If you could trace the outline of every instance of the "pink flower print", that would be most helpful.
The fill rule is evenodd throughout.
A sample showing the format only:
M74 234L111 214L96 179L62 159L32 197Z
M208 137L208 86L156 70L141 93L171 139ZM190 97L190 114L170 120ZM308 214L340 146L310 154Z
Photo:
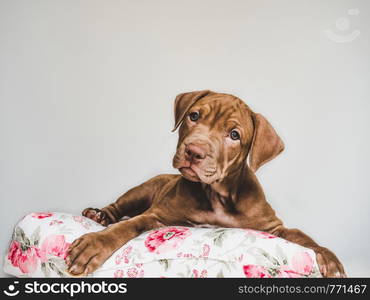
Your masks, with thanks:
M124 248L120 254L119 254L115 257L115 261L117 265L122 263L122 261L126 264L130 263L129 262L129 254L130 254L132 250L132 246L127 246L129 247Z
M154 231L149 234L145 241L145 245L149 251L158 254L172 250L178 247L184 240L186 238L191 235L190 229L183 227L165 227L167 228L162 228Z
M114 278L123 278L124 274L124 271L122 270L116 270L114 273Z
M138 277L140 278L144 277L144 271L145 270L141 269L139 271Z
M202 253L201 257L208 257L208 256L210 252L210 246L208 244L204 244L202 250L203 253Z
M82 223L84 220L82 216L73 216L73 218L72 216L73 220L79 223Z
M46 217L51 217L53 214L54 213L46 212L38 212L34 213L31 213L31 217L39 219L48 218Z
M302 274L299 273L294 270L293 270L289 267L284 265L283 267L282 265L278 271L278 278L298 278L302 277Z
M268 272L263 266L253 265L244 265L243 268L244 274L245 274L247 278L271 278L271 276Z
M292 259L292 266L293 270L299 273L305 275L310 275L313 269L314 262L312 258L306 251L302 251L295 254Z
M209 275L208 274L207 270L203 269L200 273L198 270L194 269L193 270L193 274L195 278L205 278Z
M130 278L134 278L138 277L138 270L135 268L130 268L127 272L127 276Z
M281 266L281 267L278 271L278 277L287 278L296 278L303 277L307 275L310 275L313 269L314 262L310 255L305 251L301 251L303 252L298 252L294 255L292 259L291 266Z
M130 254L132 250L132 246L130 246L126 247L124 250L123 248L122 255L122 259L123 259L125 264L128 264L129 262L129 254Z
M12 241L10 245L8 253L8 257L7 257L11 262L14 267L18 267L18 258L22 255L22 251L20 247L20 245L18 241Z
M122 250L122 255L125 256L129 255L132 250L132 246L129 246L125 248Z
M49 224L49 226L52 226L58 224L56 225L63 224L63 221L55 220L51 221Z
M134 267L130 268L127 272L127 276L130 278L140 278L144 277L144 270L142 268L143 264L141 263L135 264L136 267Z
M32 246L27 249L28 250L22 251L19 242L15 241L12 241L12 242L9 249L8 258L11 262L14 267L18 267L21 271L23 273L33 273L36 269L39 256L38 250L36 247Z
M44 239L44 240L42 244L41 243L40 253L40 257L42 262L46 262L48 260L48 256L50 255L60 257L64 259L65 259L67 255L67 251L70 244L65 241L65 237L62 235L51 235Z
M18 266L20 270L24 273L32 273L36 270L37 266L38 258L39 258L38 249L33 246L29 248L24 252L22 254L18 259Z
M124 258L119 254L117 255L116 255L115 259L115 263L118 265L122 262L122 258Z
M73 216L73 220L79 223L86 229L90 229L91 225L89 220L82 216Z
M277 236L270 234L266 232L258 231L250 229L245 229L243 230L247 232L247 234L256 236L257 237L264 239L270 239L277 238Z

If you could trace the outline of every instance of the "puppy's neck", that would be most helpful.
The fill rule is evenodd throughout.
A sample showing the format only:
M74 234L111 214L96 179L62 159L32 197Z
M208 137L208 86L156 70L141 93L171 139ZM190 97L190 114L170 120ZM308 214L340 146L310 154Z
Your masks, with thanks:
M235 199L237 192L237 187L238 187L241 180L245 180L246 174L246 170L243 169L245 168L241 168L225 177L220 181L215 182L209 185L208 186L216 193L223 198L236 200Z
M232 191L228 185L224 182L217 182L210 185L209 185L211 189L222 197L224 198L228 198L231 197Z

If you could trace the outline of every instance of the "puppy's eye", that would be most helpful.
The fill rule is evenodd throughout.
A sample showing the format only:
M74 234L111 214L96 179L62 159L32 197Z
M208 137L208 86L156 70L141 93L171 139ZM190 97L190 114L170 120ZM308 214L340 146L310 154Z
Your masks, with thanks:
M189 115L190 120L194 122L198 120L200 116L198 112L191 112Z
M233 129L230 133L230 138L233 140L238 140L240 139L240 135L238 131L234 130Z

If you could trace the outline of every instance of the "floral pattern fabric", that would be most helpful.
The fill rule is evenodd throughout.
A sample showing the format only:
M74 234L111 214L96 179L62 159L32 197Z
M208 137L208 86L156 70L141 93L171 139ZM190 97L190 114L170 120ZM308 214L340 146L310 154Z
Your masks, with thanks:
M191 277L196 278L219 277L268 278L279 277L321 277L316 260L315 253L311 250L264 232L248 229L226 228L193 228L177 226L170 226L149 231L142 234L121 247L97 270L88 277L106 277L129 278L154 277ZM4 262L4 272L17 277L66 277L70 276L66 271L65 259L69 245L77 238L86 233L99 231L105 228L88 218L62 213L48 213L32 213L24 217L16 226Z

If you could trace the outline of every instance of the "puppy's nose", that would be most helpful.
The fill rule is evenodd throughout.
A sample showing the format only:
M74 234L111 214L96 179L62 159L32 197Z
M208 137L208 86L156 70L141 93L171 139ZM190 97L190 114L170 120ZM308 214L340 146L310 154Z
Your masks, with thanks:
M188 144L185 150L185 159L192 162L196 163L201 161L202 160L206 157L207 153L206 145L204 145Z

